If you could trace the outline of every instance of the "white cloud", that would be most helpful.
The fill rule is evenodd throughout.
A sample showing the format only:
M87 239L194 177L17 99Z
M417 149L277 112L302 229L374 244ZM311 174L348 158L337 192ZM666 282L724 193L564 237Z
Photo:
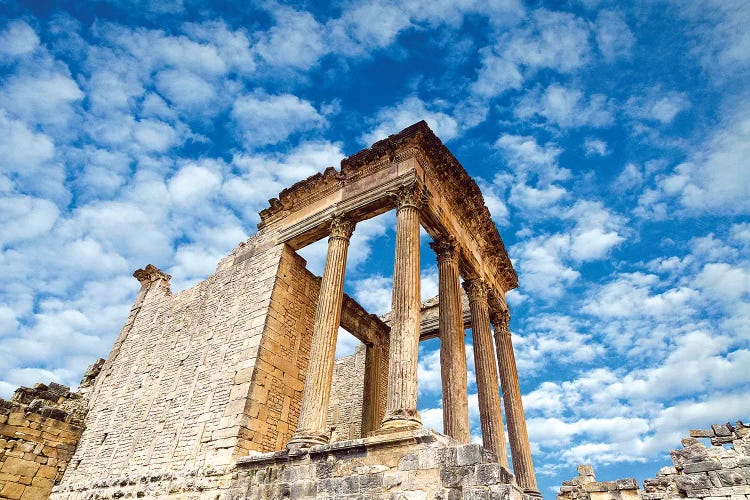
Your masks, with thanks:
M539 70L548 68L563 73L568 73L584 65L588 61L590 47L588 42L589 34L586 24L580 19L570 14L542 9L538 9L531 14L528 24L521 28L509 31L498 39L494 46L488 47L481 51L482 66L471 88L472 95L482 98L488 99L500 94L507 90L520 88L525 78Z
M232 110L232 117L238 126L237 131L248 147L276 144L285 140L294 133L300 131L306 131L322 127L327 124L325 119L309 102L291 94L269 95L262 92L239 97L234 103Z
M626 191L627 190L635 189L641 187L644 181L644 176L639 167L633 163L627 163L615 181L614 184L615 189Z
M192 204L199 203L212 193L217 191L221 183L221 178L217 174L206 168L198 165L190 165L182 167L168 182L168 189L170 194L177 204Z
M737 111L733 119L726 120L719 129L714 132L707 142L694 151L689 161L678 165L671 174L658 178L659 200L674 198L691 214L709 213L730 214L746 214L750 212L750 172L747 168L747 158L750 158L750 110L744 108Z
M168 69L158 73L156 80L157 89L175 106L188 109L199 108L208 106L216 97L216 91L213 85L200 76L188 70L180 70Z
M40 40L33 28L25 22L21 20L15 20L8 23L5 28L0 34L0 54L15 57L25 55L33 51L39 46Z
M52 159L54 152L54 145L50 137L44 134L33 132L24 122L12 119L0 109L0 159L2 170L19 173L30 170L35 171L46 162Z
M308 69L317 63L320 57L329 50L324 41L323 27L309 12L299 11L285 7L275 7L271 13L277 23L267 31L255 33L256 42L252 49L262 61L271 66L287 66L300 69Z
M353 354L358 346L362 344L361 341L339 326L335 354L336 359Z
M744 0L715 0L701 1L693 0L689 2L674 2L678 7L676 11L680 17L692 23L691 28L692 33L696 38L693 50L712 78L720 82L730 81L735 78L743 78L750 65L750 34L743 28L750 23L750 15Z
M656 275L637 273L621 273L617 279L601 287L594 296L589 299L583 308L585 312L604 318L630 317L643 316L661 317L691 313L699 295L697 291L688 287L676 287L658 291L661 284Z
M145 150L160 152L164 152L173 146L177 144L180 139L177 134L174 128L168 124L158 120L141 120L138 124L134 131L134 137Z
M30 123L48 124L62 126L66 124L73 113L72 104L82 99L84 95L76 83L67 74L42 72L33 74L21 74L8 79L0 92L0 105L14 115Z
M345 53L352 54L364 53L375 48L385 47L392 44L400 32L412 26L411 18L401 3L380 2L357 2L343 12L341 17L328 23L326 28L331 30L332 41L338 49Z
M552 298L561 296L565 289L580 277L580 272L572 267L575 264L603 259L615 247L624 241L624 227L625 219L607 210L601 203L584 200L580 200L559 215L563 220L574 222L568 231L554 234L543 234L523 240L512 247L510 253L516 257L514 263L519 271L519 276L523 291L527 290L543 297Z
M390 311L391 307L392 291L392 278L379 275L375 275L363 279L357 280L352 283L354 297L367 311L373 314L384 314Z
M598 139L590 138L586 138L584 144L585 151L587 156L591 156L596 155L601 156L605 156L609 154L608 145L605 141Z
M48 200L26 196L0 197L0 247L12 243L37 237L49 231L55 223L59 215L59 211L56 205Z
M562 315L536 315L533 322L527 322L523 330L523 336L514 337L514 346L517 352L517 364L521 372L531 373L539 369L553 358L557 364L572 365L590 364L599 360L605 353L605 347L595 340L591 334L582 332L580 326L573 317Z
M590 96L587 102L582 91L578 89L563 87L557 84L552 84L541 93L535 91L527 94L520 100L513 113L521 119L529 119L535 116L541 116L549 122L564 128L569 128L586 126L599 127L610 125L614 119L613 103L604 95L596 94Z
M434 108L434 104L429 107L434 109L429 109L425 102L413 96L392 107L387 107L378 111L374 120L376 124L372 130L362 136L362 142L368 145L385 138L400 131L408 126L421 120L425 120L436 135L444 141L448 141L456 137L459 132L458 125L455 119L447 114Z
M659 89L651 89L643 95L629 98L624 106L624 111L628 114L639 119L658 122L664 125L671 123L678 114L690 107L690 102L684 92L680 92L672 91L664 92Z
M597 16L596 25L596 38L599 49L606 61L613 62L617 59L622 58L629 58L633 47L636 41L635 37L620 12L611 10L600 10Z
M551 143L540 145L534 137L505 134L496 139L495 146L502 151L510 168L517 172L525 174L530 173L538 175L543 181L548 182L556 180L564 180L570 178L570 171L559 167L557 163L557 158L562 151L559 147Z
M419 358L417 379L418 377L418 387L420 395L431 394L440 394L442 390L441 368L440 361L440 349L427 352L421 352Z

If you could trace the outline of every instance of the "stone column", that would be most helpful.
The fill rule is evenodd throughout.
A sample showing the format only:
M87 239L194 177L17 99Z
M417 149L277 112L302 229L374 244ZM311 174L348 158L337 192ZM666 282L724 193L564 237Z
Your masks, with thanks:
M504 401L513 466L513 470L519 484L526 492L540 496L537 486L523 408L516 365L509 327L510 314L506 309L505 311L493 313L491 319L494 329L494 334Z
M429 245L437 254L439 281L439 325L444 433L463 443L470 443L470 432L468 412L467 373L461 294L461 289L455 238L451 236L437 240Z
M343 287L349 239L354 229L354 223L344 217L338 216L332 220L326 261L316 309L312 339L298 427L287 447L298 448L327 443L329 438L326 423L335 358L335 353L338 329L340 324L343 295Z
M375 344L366 348L363 403L363 413L361 434L364 438L371 432L378 429L384 417L387 387L388 357L388 339L385 338Z
M397 225L392 300L392 316L389 369L386 413L381 426L381 431L421 428L421 422L417 409L417 372L421 306L420 295L420 209L426 198L426 192L417 182L397 189L393 194L396 203Z
M464 287L468 295L470 304L476 377L483 442L484 447L497 455L500 464L507 468L508 464L502 417L502 413L497 373L497 367L490 328L490 323L488 301L488 287L483 280L475 279L464 282Z

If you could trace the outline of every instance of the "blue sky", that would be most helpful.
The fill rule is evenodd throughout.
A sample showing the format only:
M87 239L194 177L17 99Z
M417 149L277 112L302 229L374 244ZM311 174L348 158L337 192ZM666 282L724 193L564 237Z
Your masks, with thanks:
M425 119L479 184L519 275L520 288L508 295L522 388L540 486L546 497L584 461L593 463L602 478L653 476L688 429L750 416L750 115L750 7L740 0L520 2L516 0L363 2L263 2L242 6L227 2L172 1L13 2L0 0L0 395L8 396L17 385L54 380L75 386L89 362L107 354L138 290L131 271L150 262L173 275L173 290L181 290L212 274L219 259L254 232L259 210L283 188L420 119ZM395 218L387 214L359 225L353 237L346 279L346 290L373 313L389 309ZM425 423L440 428L440 387L436 340L420 352L420 406ZM435 258L423 239L423 296L437 294ZM318 243L301 251L313 271L320 274L326 247ZM475 385L470 388L473 434L479 435ZM339 354L352 350L351 337L342 335Z

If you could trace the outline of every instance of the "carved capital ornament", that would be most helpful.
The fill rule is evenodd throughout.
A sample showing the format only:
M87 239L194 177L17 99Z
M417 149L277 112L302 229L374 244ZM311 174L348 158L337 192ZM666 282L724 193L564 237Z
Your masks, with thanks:
M482 301L486 302L488 299L489 291L489 287L485 281L481 279L473 279L464 281L463 286L468 296L470 302Z
M355 223L344 215L337 215L332 218L330 229L330 238L339 238L348 240L351 236L355 228Z
M429 244L436 254L438 262L442 262L453 263L457 262L458 246L456 238L452 235L439 238Z
M428 198L428 194L425 188L419 183L415 181L412 183L402 186L395 190L390 192L389 194L396 204L397 211L403 208L413 207L419 210L426 202Z
M499 335L501 334L506 335L510 334L509 326L510 316L509 310L505 309L499 311L493 312L490 317L492 323L495 331L495 335Z

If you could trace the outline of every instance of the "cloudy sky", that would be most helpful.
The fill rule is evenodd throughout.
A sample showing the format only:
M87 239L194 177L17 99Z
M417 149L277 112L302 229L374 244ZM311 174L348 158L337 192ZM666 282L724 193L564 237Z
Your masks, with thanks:
M132 271L151 262L172 275L175 292L211 275L218 260L254 232L259 210L281 189L420 119L426 119L481 187L519 275L520 288L508 295L522 387L541 490L547 496L584 461L594 464L601 478L653 476L688 429L750 416L750 78L750 8L744 0L645 0L625 3L591 0L524 4L520 0L338 1L323 9L317 1L233 6L231 2L116 0L54 2L2 0L0 10L0 395L7 397L17 385L54 381L76 385L87 365L108 352L138 290ZM359 225L353 238L346 279L346 290L373 313L389 309L395 218L388 214ZM420 352L420 407L426 424L441 428L438 347L434 340ZM423 296L437 294L435 258L423 239ZM325 248L320 243L302 250L312 271L321 273ZM473 435L479 436L475 385L470 385ZM339 354L352 350L351 338L343 334Z

